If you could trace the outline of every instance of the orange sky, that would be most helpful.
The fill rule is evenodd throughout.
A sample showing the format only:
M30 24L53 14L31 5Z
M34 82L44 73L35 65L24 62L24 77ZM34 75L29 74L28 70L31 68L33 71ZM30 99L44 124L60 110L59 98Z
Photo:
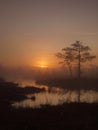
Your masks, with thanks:
M45 62L44 64L50 67L53 67L57 65L57 58L54 56L56 52L60 51L63 47L70 46L68 45L78 40L79 40L85 43L91 47L95 55L98 55L98 21L98 1L96 0L35 0L16 0L18 1L10 0L4 0L0 1L0 64L15 66L35 66L41 64L41 62Z

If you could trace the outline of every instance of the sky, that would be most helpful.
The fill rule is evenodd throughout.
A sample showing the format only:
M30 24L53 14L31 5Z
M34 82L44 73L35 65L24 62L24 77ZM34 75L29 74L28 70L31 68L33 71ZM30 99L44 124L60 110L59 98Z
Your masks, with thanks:
M64 47L66 47L78 40L82 41L86 46L86 44L88 45L92 48L92 52L96 55L98 55L98 4L98 0L0 0L0 64L11 66L36 66L40 64L42 64L46 65L50 67L56 66L58 62L57 58L54 55Z

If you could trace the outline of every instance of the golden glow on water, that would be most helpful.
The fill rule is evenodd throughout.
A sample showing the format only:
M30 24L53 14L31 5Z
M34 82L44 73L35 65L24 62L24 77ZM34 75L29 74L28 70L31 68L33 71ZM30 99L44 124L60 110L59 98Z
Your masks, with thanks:
M78 92L76 91L70 91L63 89L55 87L51 87L43 85L39 85L34 81L28 82L30 81L26 81L21 83L22 87L23 87L30 85L31 87L34 86L38 88L43 88L47 91L38 93L25 95L27 96L27 99L24 100L20 102L14 102L12 105L13 107L20 108L20 107L25 108L29 107L30 108L40 108L42 104L43 105L50 105L54 106L55 105L59 105L65 103L73 102L77 102ZM81 94L80 99L81 102L94 103L98 103L98 93L97 91L89 90L81 90ZM35 97L34 99L36 100L33 100L33 98L34 96Z
M48 91L34 94L31 94L27 95L27 99L20 102L16 102L12 104L13 107L20 108L20 107L25 108L40 108L42 104L43 105L51 105L53 106L62 104L66 102L66 103L73 102L77 102L77 98L78 94L76 91L65 91L61 89L61 91L59 92L52 92L48 93ZM98 103L98 92L94 91L83 91L82 89L81 94L81 102L93 103L95 103L93 102ZM35 97L35 100L32 100L32 97Z

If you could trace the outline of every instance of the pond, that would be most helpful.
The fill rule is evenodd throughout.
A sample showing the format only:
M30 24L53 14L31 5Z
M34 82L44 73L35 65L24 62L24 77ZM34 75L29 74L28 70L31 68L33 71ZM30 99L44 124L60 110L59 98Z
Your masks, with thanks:
M12 105L13 107L18 108L39 108L43 105L50 105L54 106L56 105L60 105L64 103L77 102L78 96L78 92L76 91L72 91L60 88L55 87L51 87L43 85L39 85L34 82L30 83L31 82L27 83L29 82L24 82L20 84L22 85L20 86L24 87L26 85L33 86L41 88L45 88L46 91L44 92L37 93L33 94L29 94L25 96L28 98L24 100L19 102L14 102ZM97 103L98 101L98 93L97 91L89 90L81 90L80 102L93 103Z

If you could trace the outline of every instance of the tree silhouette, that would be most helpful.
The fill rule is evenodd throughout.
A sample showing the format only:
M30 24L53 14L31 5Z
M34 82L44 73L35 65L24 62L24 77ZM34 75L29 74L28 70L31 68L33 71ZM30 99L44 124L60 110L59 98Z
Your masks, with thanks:
M77 41L74 43L70 45L72 46L64 48L63 47L62 52L57 53L56 56L64 61L61 62L59 62L64 64L65 63L68 65L71 77L72 77L72 65L73 63L77 63L78 80L80 84L81 72L81 67L82 63L86 63L85 62L93 60L93 59L97 57L95 56L90 54L91 49L90 48L89 46L86 46L81 43L83 42ZM79 87L78 102L80 102L80 87ZM79 86L81 85L79 84L78 84Z
M85 63L85 62L93 60L93 59L97 57L95 56L90 54L91 49L90 48L89 46L85 46L81 43L83 42L77 41L74 43L70 45L73 47L71 47L74 52L75 52L74 59L78 61L78 77L80 80L81 76L81 63Z
M71 77L72 77L72 65L73 63L77 63L78 73L78 77L80 80L81 76L81 64L86 62L89 61L93 60L93 59L97 57L95 56L90 54L91 49L90 48L89 46L86 46L81 43L83 42L77 41L74 43L70 45L72 46L64 48L63 47L62 52L58 52L56 55L56 56L64 61L60 62L60 63L64 64L65 63L68 65Z
M58 63L63 64L65 64L66 63L69 69L71 79L72 77L72 63L74 60L74 53L72 49L73 48L67 47L62 49L62 53L58 52L56 55L56 56L64 61Z

